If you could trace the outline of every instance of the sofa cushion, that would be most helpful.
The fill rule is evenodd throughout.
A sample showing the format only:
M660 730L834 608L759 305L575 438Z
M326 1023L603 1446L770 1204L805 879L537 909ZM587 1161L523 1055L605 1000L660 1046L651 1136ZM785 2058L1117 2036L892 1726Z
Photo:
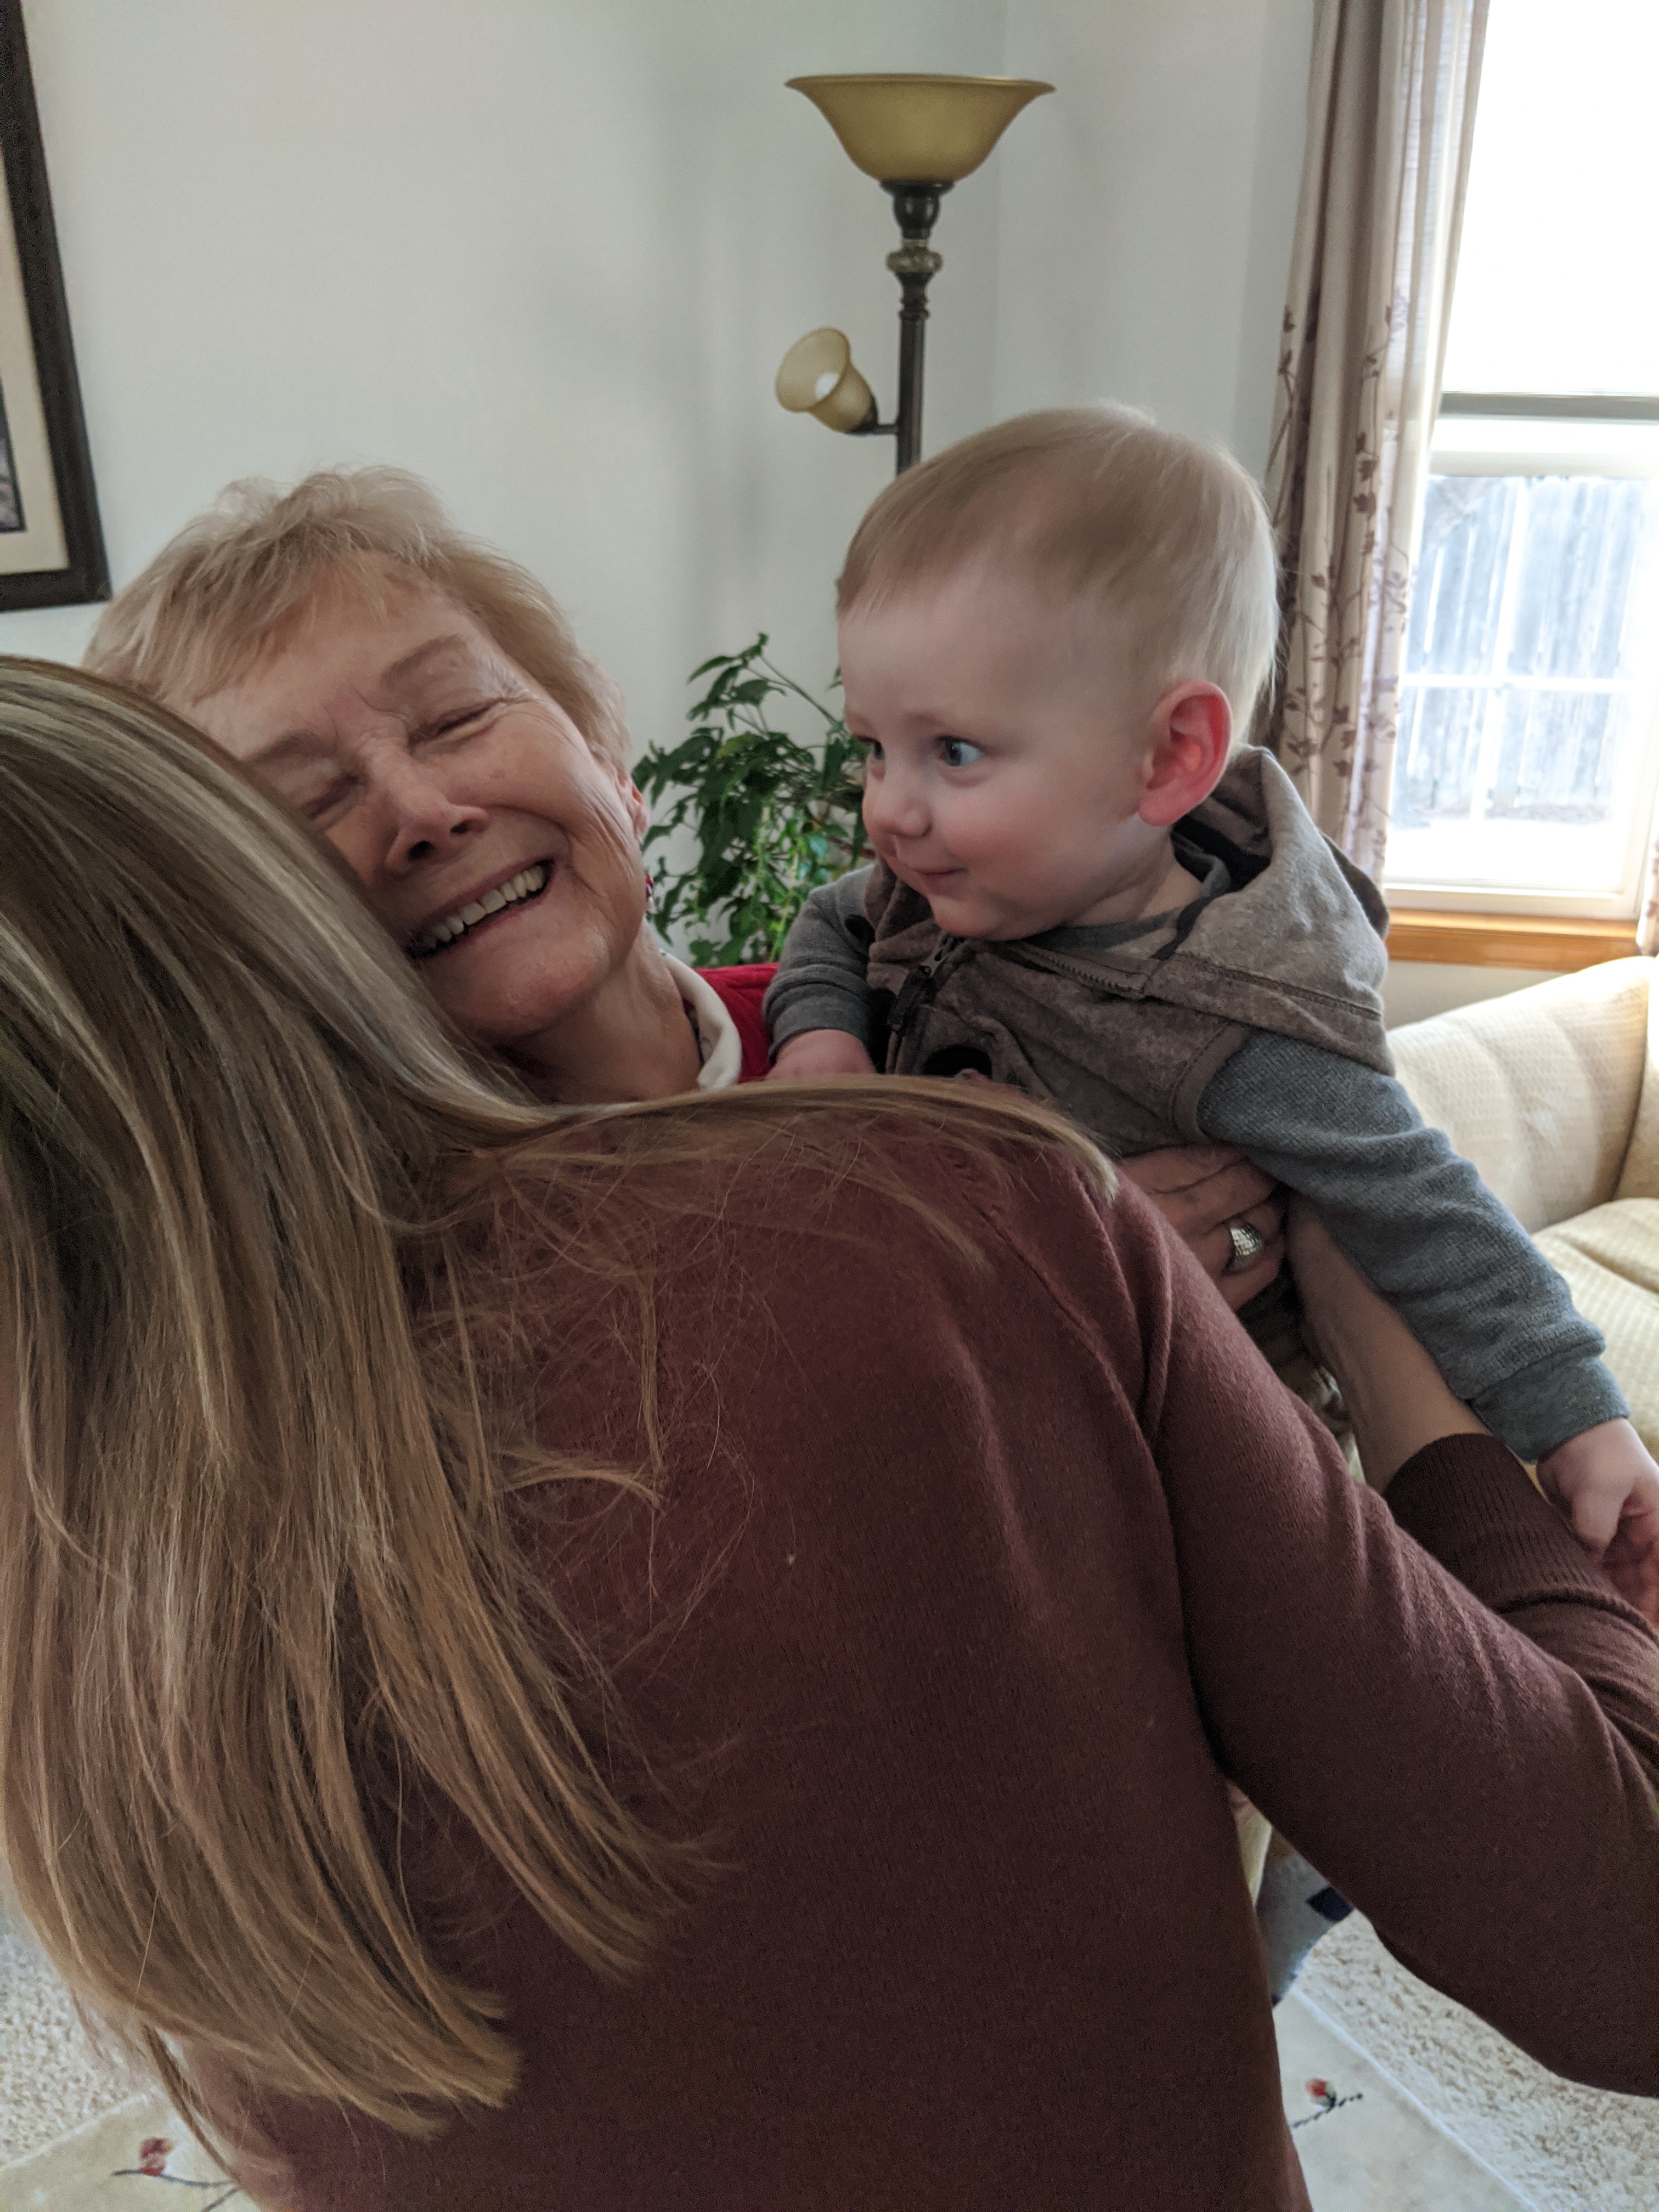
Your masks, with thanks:
M1531 1231L1613 1199L1626 1162L1649 1054L1649 984L1653 962L1634 957L1608 963L1402 1027L1389 1036L1399 1076L1425 1121L1446 1131L1456 1150L1475 1164L1486 1183ZM1656 1115L1656 1139L1659 1139L1659 1084L1650 1083Z
M1607 1362L1631 1403L1632 1421L1650 1451L1659 1457L1659 1199L1626 1198L1600 1206L1536 1234L1537 1245L1566 1279L1578 1310L1601 1329L1607 1339Z
M1649 999L1645 1064L1637 1114L1619 1182L1612 1195L1617 1199L1659 1196L1659 993L1650 991Z

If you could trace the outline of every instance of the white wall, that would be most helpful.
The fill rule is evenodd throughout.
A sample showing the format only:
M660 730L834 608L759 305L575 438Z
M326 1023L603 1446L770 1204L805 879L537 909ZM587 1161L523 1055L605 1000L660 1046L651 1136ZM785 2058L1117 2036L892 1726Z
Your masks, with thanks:
M1310 0L1007 0L1007 69L1049 79L1060 89L1010 135L1000 154L1002 191L994 404L997 414L1107 395L1147 406L1173 428L1225 438L1258 475L1267 461L1277 356L1300 179L1312 21Z
M1018 408L1111 392L1151 403L1170 422L1224 434L1261 465L1299 166L1310 0L26 0L26 15L103 519L118 585L232 476L295 474L325 461L397 460L431 477L467 525L530 562L570 608L583 637L623 682L641 742L674 734L692 664L767 627L789 666L824 678L833 659L829 586L857 514L891 472L888 442L840 440L775 408L770 379L787 344L821 321L845 327L885 407L893 398L896 288L881 264L896 237L886 198L848 165L822 118L781 81L805 70L890 67L1048 75L1060 90L1021 117L989 165L945 201L929 343L928 449ZM94 616L78 609L0 616L0 649L76 655Z
M1549 972L1533 969L1489 968L1449 963L1391 961L1382 989L1385 1023L1390 1029L1426 1018L1453 1008L1512 993L1552 979Z
M787 75L844 66L999 68L1001 0L29 0L26 14L101 507L118 585L230 477L253 471L287 478L323 462L394 459L431 477L468 526L528 561L568 605L584 637L625 684L641 739L674 729L692 664L765 623L808 673L830 673L829 582L854 521L892 469L890 443L840 441L777 410L770 380L787 344L817 322L842 321L889 385L895 287L880 258L896 240L887 199L854 169ZM989 409L994 183L966 185L939 309L929 410L939 439L978 426ZM0 617L4 649L78 652L89 612Z

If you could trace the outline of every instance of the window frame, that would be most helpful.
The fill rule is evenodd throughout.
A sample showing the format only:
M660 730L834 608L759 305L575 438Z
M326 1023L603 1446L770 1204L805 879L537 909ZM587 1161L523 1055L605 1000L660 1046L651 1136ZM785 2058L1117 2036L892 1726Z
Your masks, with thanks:
M1388 880L1385 865L1384 895L1396 921L1390 944L1395 957L1492 966L1569 968L1633 952L1648 817L1659 804L1659 690L1656 685L1646 738L1649 758L1635 815L1644 829L1632 832L1625 884L1617 893L1577 895ZM1429 473L1489 476L1562 474L1615 477L1659 477L1659 395L1483 392L1456 391L1442 393L1428 463ZM1485 420L1495 434L1485 441L1457 431ZM1596 425L1618 430L1614 437L1597 440ZM1510 444L1497 434L1502 426L1512 427Z

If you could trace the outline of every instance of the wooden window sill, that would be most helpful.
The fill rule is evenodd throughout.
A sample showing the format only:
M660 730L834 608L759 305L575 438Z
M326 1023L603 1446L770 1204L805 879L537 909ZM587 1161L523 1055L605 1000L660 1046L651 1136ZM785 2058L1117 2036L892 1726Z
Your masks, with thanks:
M1387 941L1389 956L1395 961L1567 972L1636 954L1638 948L1634 921L1606 922L1565 918L1413 909L1394 910Z

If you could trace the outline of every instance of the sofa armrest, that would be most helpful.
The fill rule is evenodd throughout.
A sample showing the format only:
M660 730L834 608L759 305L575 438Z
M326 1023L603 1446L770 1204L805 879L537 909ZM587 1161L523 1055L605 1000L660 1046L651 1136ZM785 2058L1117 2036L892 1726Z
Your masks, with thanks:
M1440 1127L1529 1231L1573 1216L1609 1200L1619 1188L1642 1093L1647 1054L1650 959L1632 958L1602 964L1401 1028L1389 1036L1400 1078L1426 1121Z

